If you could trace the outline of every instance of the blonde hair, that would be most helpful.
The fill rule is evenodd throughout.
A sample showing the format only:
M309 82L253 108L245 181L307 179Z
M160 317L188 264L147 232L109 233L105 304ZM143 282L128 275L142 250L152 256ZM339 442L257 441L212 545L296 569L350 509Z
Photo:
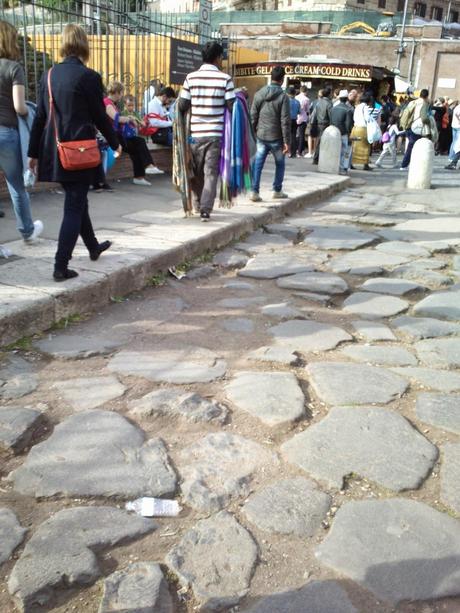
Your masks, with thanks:
M114 94L119 94L123 93L124 89L125 89L123 84L119 81L112 81L108 84L107 88L107 92L109 95Z
M21 56L18 40L18 34L16 28L11 24L9 22L0 20L0 58L4 58L12 60L19 60Z
M88 61L90 53L88 39L84 29L75 24L67 24L64 28L62 34L60 52L61 57L65 58L69 56L75 56L86 62Z

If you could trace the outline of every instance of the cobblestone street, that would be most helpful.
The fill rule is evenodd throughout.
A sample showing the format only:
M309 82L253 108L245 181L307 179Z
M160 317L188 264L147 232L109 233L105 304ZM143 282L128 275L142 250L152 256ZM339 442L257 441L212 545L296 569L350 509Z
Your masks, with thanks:
M251 613L456 613L460 612L460 254L459 189L440 182L437 190L408 192L376 171L368 183L358 180L341 193L269 225L194 263L182 279L159 275L154 286L122 298L92 316L73 317L65 325L5 349L0 366L0 443L4 459L0 489L0 611L98 613L133 611L170 613L215 610ZM125 502L143 496L176 498L183 508L178 517L146 519L124 510Z

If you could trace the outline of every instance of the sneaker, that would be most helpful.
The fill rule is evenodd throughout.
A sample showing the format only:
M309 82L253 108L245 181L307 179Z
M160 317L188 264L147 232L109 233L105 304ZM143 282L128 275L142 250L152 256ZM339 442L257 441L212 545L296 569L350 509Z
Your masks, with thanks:
M276 192L278 191L274 191L272 194L272 199L287 199L289 196L285 193L282 191Z
M256 192L251 192L250 196L249 197L252 202L261 202L262 200L261 196Z
M37 220L32 224L34 225L34 229L32 233L29 237L23 239L27 243L32 243L40 236L42 232L44 227L42 221L38 220Z
M210 215L208 212L204 211L203 210L200 214L200 217L202 222L206 222L210 221Z
M376 168L382 168L382 165L376 162L374 165Z
M134 178L133 180L133 184L141 186L151 186L151 183L144 178L137 179L139 178Z
M99 243L98 249L94 251L90 251L89 256L90 254L90 259L93 261L97 261L102 253L111 247L112 243L112 242L107 240L102 242L103 243Z
M407 171L408 169L408 167L400 167L399 170L402 171Z
M311 158L314 156L310 153L306 153L304 156L304 158Z
M150 166L145 169L146 174L153 175L165 174L164 173L164 171L163 171L158 168L154 166Z
M456 162L451 162L443 168L451 170L456 170Z
M109 184L107 183L105 183L100 186L101 191L110 192L114 192L114 188Z
M339 171L339 175L346 176L348 176L348 171L344 169L340 169Z

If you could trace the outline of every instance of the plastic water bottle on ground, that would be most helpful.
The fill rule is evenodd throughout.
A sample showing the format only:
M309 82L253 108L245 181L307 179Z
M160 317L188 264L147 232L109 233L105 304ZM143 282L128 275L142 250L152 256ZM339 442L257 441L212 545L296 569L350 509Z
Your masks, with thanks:
M181 508L177 501L150 497L143 497L136 500L126 503L125 508L129 511L133 511L139 515L146 517L153 517L168 516L172 517L176 516L180 513Z

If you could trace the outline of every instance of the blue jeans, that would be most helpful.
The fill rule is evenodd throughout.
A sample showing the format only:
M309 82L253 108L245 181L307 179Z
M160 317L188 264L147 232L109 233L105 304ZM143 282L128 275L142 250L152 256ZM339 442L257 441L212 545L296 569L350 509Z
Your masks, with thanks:
M341 143L340 166L340 170L348 171L349 167L351 148L349 144L349 135L341 135Z
M458 154L456 154L455 149L459 147L458 146L460 139L460 128L452 128L452 142L449 153L449 160L454 161L455 161Z
M23 165L18 130L10 127L0 126L0 168L4 173L11 198L17 223L17 227L23 238L27 238L31 236L34 230L31 214L30 201L29 196L24 186L23 173Z
M267 157L270 152L273 154L276 166L273 187L273 191L277 192L281 192L285 171L285 157L282 151L283 147L283 143L281 140L275 141L264 141L257 139L257 150L253 168L252 190L256 193L259 193L261 176L264 165Z
M415 134L410 128L407 132L408 144L401 166L402 168L406 168L409 164L411 159L412 150L415 144L423 136Z

